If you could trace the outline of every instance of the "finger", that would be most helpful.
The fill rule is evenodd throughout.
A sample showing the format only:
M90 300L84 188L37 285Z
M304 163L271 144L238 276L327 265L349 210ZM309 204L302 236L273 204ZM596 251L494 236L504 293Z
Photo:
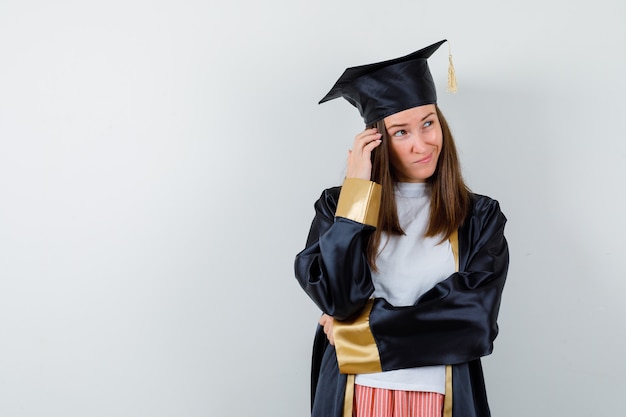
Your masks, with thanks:
M354 150L359 150L360 148L361 152L365 147L373 142L380 141L382 138L382 134L378 133L368 135L361 137L356 140L355 139Z
M359 142L364 140L367 141L371 141L371 137L372 138L380 134L377 129L373 128L374 129L367 129L362 132L356 135L355 140L355 142Z
M372 151L382 143L382 139L378 139L371 142L370 142L366 145L365 145L363 149L364 153L367 152L371 153Z
M359 133L356 137L358 138L370 135L377 134L378 132L379 131L375 128L369 128L371 129L366 129Z
M367 141L371 141L373 137L374 138L382 136L377 130L374 129L368 130L362 132L355 137L355 142Z
M329 322L330 326L329 333L328 331L327 337L331 345L334 345L334 335L333 328L334 320L330 320Z

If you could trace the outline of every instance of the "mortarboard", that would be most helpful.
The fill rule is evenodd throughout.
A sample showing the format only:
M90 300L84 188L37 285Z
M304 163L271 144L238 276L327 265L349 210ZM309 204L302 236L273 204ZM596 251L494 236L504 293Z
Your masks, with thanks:
M350 103L358 109L367 126L388 116L407 109L427 104L434 104L437 100L435 85L428 66L427 59L447 40L443 40L405 56L385 61L346 69L326 96L320 100L319 104L342 96ZM453 92L456 88L456 83L450 55L449 86Z

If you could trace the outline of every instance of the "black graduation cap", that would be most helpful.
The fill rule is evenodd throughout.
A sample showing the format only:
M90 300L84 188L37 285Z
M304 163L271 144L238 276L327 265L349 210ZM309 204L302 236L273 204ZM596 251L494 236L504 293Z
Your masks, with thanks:
M405 56L385 61L346 69L327 95L318 104L340 97L343 97L358 109L367 126L388 116L403 110L427 104L434 104L437 100L435 85L428 66L427 59L447 40L442 40L438 42Z

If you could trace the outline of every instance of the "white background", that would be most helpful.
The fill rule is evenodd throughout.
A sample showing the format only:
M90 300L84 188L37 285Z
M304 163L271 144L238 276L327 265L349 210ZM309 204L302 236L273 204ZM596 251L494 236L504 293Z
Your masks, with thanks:
M293 276L293 256L303 248L317 197L324 188L342 183L346 152L363 123L355 109L342 100L316 105L345 68L404 55L443 38L450 39L459 85L457 95L446 94L447 44L431 58L430 65L440 93L439 102L457 139L467 180L474 191L497 198L507 216L511 261L494 354L483 360L493 416L599 416L620 414L618 403L626 388L625 276L622 264L626 252L625 191L626 6L621 0L573 1L304 1L300 0L238 1L14 1L0 0L0 416L37 416L307 416L310 349L318 313Z

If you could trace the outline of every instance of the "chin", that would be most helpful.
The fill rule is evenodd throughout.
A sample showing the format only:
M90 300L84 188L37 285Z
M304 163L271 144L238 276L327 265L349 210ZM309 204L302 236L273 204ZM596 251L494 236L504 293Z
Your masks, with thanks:
M420 174L413 175L409 177L411 182L425 182L434 175L434 169L433 171L423 172L418 173Z

